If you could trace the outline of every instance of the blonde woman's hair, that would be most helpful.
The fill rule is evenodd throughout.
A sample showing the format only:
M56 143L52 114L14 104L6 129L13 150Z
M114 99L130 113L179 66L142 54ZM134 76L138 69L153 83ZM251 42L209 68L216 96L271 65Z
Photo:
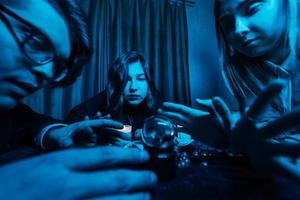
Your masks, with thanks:
M230 90L237 99L241 112L243 112L247 105L249 99L258 95L268 83L276 77L274 69L265 64L266 60L262 57L252 58L235 50L225 38L219 23L218 24L220 6L223 0L216 0L214 9L215 21L219 49L220 53L221 61L223 65L223 76L226 83ZM291 56L297 56L297 23L298 25L297 14L298 0L281 0L283 5L280 16L284 15L286 23L285 31L283 37L283 42L287 44ZM277 100L271 105L281 112L283 109L283 105Z

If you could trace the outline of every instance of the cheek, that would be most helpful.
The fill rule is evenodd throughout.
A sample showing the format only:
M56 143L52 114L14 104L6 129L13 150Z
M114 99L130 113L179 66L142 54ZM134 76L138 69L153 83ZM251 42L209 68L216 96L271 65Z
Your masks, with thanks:
M128 84L127 83L123 91L123 96L127 96L130 92L130 85Z
M24 58L19 49L14 39L5 27L1 26L1 22L0 25L0 45L1 49L0 64L0 79L4 78L5 74L9 74L14 72L15 71L20 69L21 68L16 66L24 65L23 64Z
M280 16L280 12L277 11L279 10L274 10L274 8L270 7L265 10L256 16L252 18L249 22L252 27L251 29L264 39L267 40L276 40L276 37L282 33L280 32L282 32L286 22L285 17L277 17Z
M5 79L21 70L21 68L23 69L23 67L17 67L18 66L20 66L21 62L19 62L16 56L14 56L15 53L11 50L13 49L4 48L1 50L0 63L0 81L4 79Z
M142 83L140 87L140 90L144 97L145 96L146 96L148 92L148 84L146 83Z
M264 31L265 35L265 39L266 45L268 45L271 49L279 42L281 37L284 33L284 31L283 27L275 27L271 25L270 24L269 28L265 27Z

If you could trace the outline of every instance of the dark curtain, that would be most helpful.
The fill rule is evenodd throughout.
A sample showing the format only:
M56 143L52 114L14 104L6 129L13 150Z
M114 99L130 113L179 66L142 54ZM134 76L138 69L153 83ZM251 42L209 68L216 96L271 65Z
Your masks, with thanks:
M188 57L187 23L186 10L184 6L170 5L168 0L79 0L88 17L93 38L94 54L90 62L86 67L81 77L77 80L75 84L66 88L40 92L32 97L27 99L25 102L38 111L60 118L64 117L73 106L96 94L106 87L108 66L113 60L124 52L130 50L138 51L145 55L153 69L153 74L156 85L165 100L178 102L190 105L190 95Z

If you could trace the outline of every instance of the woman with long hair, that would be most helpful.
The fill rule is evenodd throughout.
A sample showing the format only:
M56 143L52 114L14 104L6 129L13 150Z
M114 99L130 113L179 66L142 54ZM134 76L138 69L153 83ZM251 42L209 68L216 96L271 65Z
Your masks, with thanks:
M280 173L299 180L299 170L296 166L297 160L291 160L290 157L297 157L300 153L298 135L293 133L291 129L299 124L299 110L295 110L295 106L299 105L299 72L297 51L298 47L297 12L298 8L296 0L260 0L256 1L240 0L215 0L215 16L216 28L223 66L223 72L225 81L236 98L239 105L239 112L232 113L224 102L219 97L211 100L197 100L198 104L206 109L205 111L186 107L182 105L167 103L163 105L162 113L180 122L193 132L199 133L199 138L211 145L223 148L232 152L244 155L256 168ZM211 127L206 126L204 132L202 120L208 117L215 125Z
M298 78L297 77L299 68L297 68L299 52L297 56L298 44L297 0L275 0L242 2L234 1L221 1L217 0L215 4L215 17L217 34L223 66L224 77L229 87L238 101L240 107L240 111L243 112L253 99L257 96L270 81L280 78L288 82L287 86L279 97L272 103L273 111L281 114L287 111L290 111L292 107L299 104L297 96ZM231 9L234 10L230 13L226 12Z
M67 118L66 122L71 122L80 121L86 118L97 118L109 115L110 118L121 122L132 127L131 132L134 133L138 129L142 128L142 125L145 118L155 114L160 102L158 95L158 92L151 76L150 67L143 55L133 51L128 51L116 59L110 67L108 74L108 82L105 90L93 97L73 108ZM128 140L132 136L124 134L121 138Z

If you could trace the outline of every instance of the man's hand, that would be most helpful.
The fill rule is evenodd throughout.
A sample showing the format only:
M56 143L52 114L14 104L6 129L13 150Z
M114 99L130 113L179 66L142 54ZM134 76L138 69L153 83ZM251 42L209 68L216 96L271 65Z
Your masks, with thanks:
M48 149L54 149L65 148L69 147L73 145L85 146L89 147L97 145L97 133L101 132L105 128L112 128L119 129L123 128L123 124L109 119L96 119L92 120L86 119L80 122L74 123L65 127L54 128L49 130L45 135L43 145Z
M0 199L83 199L104 197L104 199L126 199L130 200L141 199L150 199L147 189L157 183L157 177L153 172L144 170L131 170L126 168L126 166L145 163L149 158L147 152L131 148L125 149L114 147L101 147L99 148L80 149L66 150L44 155L6 165L0 167L0 183L1 187L0 194Z

